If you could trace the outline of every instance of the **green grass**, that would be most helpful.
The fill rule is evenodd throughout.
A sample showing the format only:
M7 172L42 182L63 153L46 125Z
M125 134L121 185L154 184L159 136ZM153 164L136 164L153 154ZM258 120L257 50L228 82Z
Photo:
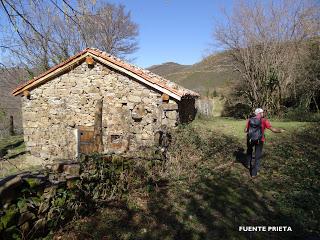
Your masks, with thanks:
M238 138L241 141L245 140L246 134L244 133L244 129L246 124L246 120L236 120L232 118L221 118L217 117L219 118L214 118L206 120L198 120L192 124L196 127L204 128L225 134L231 136ZM287 136L293 132L297 129L304 128L309 124L305 122L285 122L277 120L270 120L273 127L286 129L287 131L281 135L275 134L268 130L265 131L267 141L271 141L274 139L279 139L279 137Z
M286 133L280 134L267 133L267 141L264 147L264 153L259 177L252 180L247 169L243 166L245 155L245 136L243 132L245 121L222 118L216 118L209 120L198 120L194 122L190 126L179 128L176 133L171 150L171 158L167 165L167 183L157 187L150 191L131 192L125 199L114 205L111 204L93 216L72 223L66 228L67 232L61 234L67 238L75 235L79 239L100 239L104 238L109 239L297 239L319 237L320 233L319 221L320 211L320 170L319 133L320 127L315 123L271 121L273 126L286 129ZM242 226L290 226L294 232L239 232L237 227Z
M22 166L24 166L24 160L22 157L23 155L26 151L24 142L23 137L22 135L17 135L13 136L9 136L5 138L0 139L0 178L16 173L23 170L33 169L32 165L31 168L30 166L26 169Z
M25 146L23 142L23 136L21 135L16 135L14 136L9 136L5 138L0 139L0 152L7 152L8 150L14 153L18 153L23 151L25 150Z

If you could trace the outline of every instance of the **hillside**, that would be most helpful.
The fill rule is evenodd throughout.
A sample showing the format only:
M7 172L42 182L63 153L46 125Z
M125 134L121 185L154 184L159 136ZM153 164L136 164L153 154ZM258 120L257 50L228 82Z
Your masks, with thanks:
M15 68L17 69L7 69L1 68L0 71L0 138L7 134L8 134L10 116L13 116L15 132L17 133L21 133L22 124L21 117L21 101L20 97L15 97L11 95L11 91L16 87L21 79L25 79L27 74L23 69Z
M226 85L228 81L236 80L237 76L233 70L232 66L232 62L227 56L226 52L223 52L208 56L198 63L191 65L181 65L177 63L171 62L164 63L160 65L155 65L148 68L151 71L168 79L178 83L183 86L199 92L202 94L207 94L208 91L212 92L214 88L215 89L220 89L221 92Z

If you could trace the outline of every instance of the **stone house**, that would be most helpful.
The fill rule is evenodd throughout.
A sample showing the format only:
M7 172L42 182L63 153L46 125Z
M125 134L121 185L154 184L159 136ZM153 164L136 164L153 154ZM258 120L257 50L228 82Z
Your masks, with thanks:
M32 155L46 159L74 159L81 153L102 152L100 153L133 151L142 146L149 146L155 144L155 133L163 126L174 127L181 123L185 123L193 120L195 115L195 100L199 95L192 91L184 88L157 75L121 60L97 49L88 48L44 73L13 90L12 95L22 97L22 114L25 145Z

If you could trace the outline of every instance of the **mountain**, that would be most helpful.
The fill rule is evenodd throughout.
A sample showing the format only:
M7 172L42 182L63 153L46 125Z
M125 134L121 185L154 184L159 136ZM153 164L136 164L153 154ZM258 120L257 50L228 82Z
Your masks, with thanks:
M171 62L164 63L159 65L153 65L147 69L157 74L175 82L185 87L196 91L203 95L204 95L215 90L222 92L229 81L237 80L237 74L233 71L232 64L232 60L228 56L227 52L216 53L205 58L201 61L195 64L191 65L182 65L177 63Z

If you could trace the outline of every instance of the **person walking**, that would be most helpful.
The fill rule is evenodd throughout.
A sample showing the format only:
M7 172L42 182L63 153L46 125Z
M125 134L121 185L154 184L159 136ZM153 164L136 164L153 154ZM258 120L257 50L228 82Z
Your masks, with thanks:
M284 129L276 128L272 127L268 119L264 118L264 111L261 107L254 110L254 116L249 118L246 123L246 126L244 130L247 135L247 161L250 165L250 173L251 177L255 178L258 174L259 169L262 155L263 145L265 141L265 137L264 135L265 129L268 129L275 133L281 133L285 131ZM255 160L253 165L253 159L252 155L253 151L253 148L255 148Z

